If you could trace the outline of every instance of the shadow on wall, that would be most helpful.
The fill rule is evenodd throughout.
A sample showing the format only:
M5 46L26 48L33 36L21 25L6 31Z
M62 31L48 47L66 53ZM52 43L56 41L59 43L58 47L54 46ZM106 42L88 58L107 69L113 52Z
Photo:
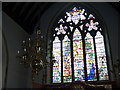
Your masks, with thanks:
M2 15L3 16L2 19L2 26L3 34L2 32L3 38L2 44L3 48L2 50L3 52L2 59L3 63L2 61L3 67L3 84L2 86L6 88L28 88L32 87L31 72L29 69L24 68L24 66L19 64L19 60L18 62L16 58L17 54L17 52L20 48L21 50L21 43L25 38L29 36L21 27L17 24L8 16L3 12Z

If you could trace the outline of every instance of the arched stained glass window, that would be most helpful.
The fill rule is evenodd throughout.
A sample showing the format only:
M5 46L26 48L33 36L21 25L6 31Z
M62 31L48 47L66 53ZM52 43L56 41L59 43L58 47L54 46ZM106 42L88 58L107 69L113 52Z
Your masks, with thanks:
M52 56L54 56L56 61L53 63L52 70L52 82L55 83L63 83L81 80L82 81L94 81L105 80L109 80L109 76L108 71L106 53L104 39L104 37L102 33L103 31L99 21L98 20L94 15L88 12L83 8L79 7L73 7L72 9L66 12L64 16L60 19L59 19L55 28L52 33L53 33Z

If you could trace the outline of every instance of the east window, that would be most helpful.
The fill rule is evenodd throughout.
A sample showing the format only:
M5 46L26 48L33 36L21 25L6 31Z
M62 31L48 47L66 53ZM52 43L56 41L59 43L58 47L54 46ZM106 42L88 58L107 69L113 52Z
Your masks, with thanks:
M56 61L53 63L52 70L52 82L55 83L63 83L81 80L82 81L92 81L109 80L109 76L108 71L106 54L104 38L103 31L103 29L98 20L94 15L88 12L83 8L79 7L73 7L72 9L66 12L65 13L64 17L58 20L58 22L53 32L52 56L54 57Z

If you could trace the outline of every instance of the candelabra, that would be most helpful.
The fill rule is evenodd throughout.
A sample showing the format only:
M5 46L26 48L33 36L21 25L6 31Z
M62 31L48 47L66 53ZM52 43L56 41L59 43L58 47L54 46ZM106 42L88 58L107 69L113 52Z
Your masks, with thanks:
M23 41L21 47L22 45L22 51L18 51L18 54L17 58L19 59L20 63L20 64L24 64L26 68L27 67L30 67L32 70L32 80L36 79L35 78L35 75L38 75L38 72L42 69L48 65L49 65L49 64L46 59L46 50L45 43L43 39L43 35L42 37L41 32L39 28L36 30L35 30L34 34L35 34L34 38L30 39L32 38L27 39L29 40Z

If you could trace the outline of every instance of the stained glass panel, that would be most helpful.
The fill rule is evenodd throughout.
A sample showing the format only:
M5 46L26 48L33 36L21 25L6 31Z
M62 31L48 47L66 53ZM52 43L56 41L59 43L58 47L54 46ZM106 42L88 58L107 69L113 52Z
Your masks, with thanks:
M56 61L53 65L53 83L60 83L61 81L61 48L60 44L61 46L60 41L57 36L53 42L53 55Z
M84 66L83 55L83 51L82 38L80 33L78 29L76 29L73 36L73 49L74 63L74 69L75 81L78 80L84 80L85 76L84 75Z
M108 74L107 65L106 56L104 42L103 37L100 32L97 32L97 35L95 37L96 47L97 57L98 63L99 75L99 79L102 80L108 80Z
M68 37L66 36L65 35L63 42L63 82L72 82L72 76L71 63L71 54L70 41Z
M88 27L88 31L95 30L99 29L98 28L99 23L94 21L95 20L90 20L90 22L88 23L86 23L86 27Z
M91 13L88 18L88 20L91 19L95 19L95 18Z
M85 13L85 9L78 8L74 7L71 11L67 12L66 11L67 18L66 22L71 22L71 21L76 24L79 24L77 23L81 20L85 20L86 18L84 14Z
M63 24L60 24L58 28L57 26L55 29L56 32L57 30L57 35L64 34L66 33L67 26L63 26Z
M96 70L95 59L94 46L93 42L93 38L88 32L85 38L85 45L86 57L87 67L87 71L88 81L93 81L97 80L96 77L97 79L96 74Z

